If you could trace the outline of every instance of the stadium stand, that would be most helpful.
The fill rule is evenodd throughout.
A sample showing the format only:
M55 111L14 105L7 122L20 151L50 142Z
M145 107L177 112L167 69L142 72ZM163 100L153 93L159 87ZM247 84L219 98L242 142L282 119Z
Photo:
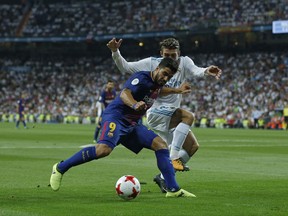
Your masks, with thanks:
M61 1L35 1L31 10L28 21L22 32L22 36L57 36L94 35L137 32L144 32L170 30L188 30L196 26L200 26L209 27L209 25L224 26L235 26L265 24L271 24L273 20L288 19L288 5L285 0L263 1L245 0L235 1L220 0L212 4L210 0L195 0L197 1L183 0L173 1L167 0L159 1L151 0L133 1L135 0L115 1L103 1L98 0L82 1L77 1ZM5 20L0 25L0 36L4 37L9 36L14 36L21 16L26 12L27 8L18 4L3 4L1 6L1 20Z

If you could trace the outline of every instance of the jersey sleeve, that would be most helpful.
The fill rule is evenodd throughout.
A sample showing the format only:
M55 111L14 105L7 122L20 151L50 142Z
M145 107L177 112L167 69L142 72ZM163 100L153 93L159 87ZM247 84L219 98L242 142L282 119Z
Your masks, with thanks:
M132 93L133 96L143 89L143 86L145 89L145 86L143 82L139 81L139 77L133 77L135 78L131 79L131 81L126 83L125 88L130 89ZM141 78L140 79L141 81Z
M122 74L129 73L131 74L134 73L138 71L150 71L151 69L151 58L146 58L138 61L132 62L127 62L126 59L125 60L118 49L116 52L112 52L112 57L116 65L121 72Z
M186 74L189 77L194 76L203 77L204 75L204 70L205 72L206 68L196 66L193 61L192 59L187 56L185 56L184 59L184 66Z

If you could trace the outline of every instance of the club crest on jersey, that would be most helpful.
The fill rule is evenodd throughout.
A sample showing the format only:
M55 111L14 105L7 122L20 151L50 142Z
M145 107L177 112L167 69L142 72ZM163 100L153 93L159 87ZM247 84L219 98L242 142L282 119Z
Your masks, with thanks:
M108 137L112 138L113 137L113 133L112 132L108 132L107 136L108 134Z
M131 84L133 85L137 85L139 83L139 79L137 78L136 78L132 80Z

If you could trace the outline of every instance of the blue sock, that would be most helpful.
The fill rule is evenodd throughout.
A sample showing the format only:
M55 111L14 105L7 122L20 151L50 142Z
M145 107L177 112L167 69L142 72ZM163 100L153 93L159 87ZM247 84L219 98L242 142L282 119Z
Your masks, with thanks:
M17 121L16 123L16 127L19 127L19 122L21 121Z
M179 187L176 181L175 176L175 172L169 156L169 150L167 149L161 149L157 151L155 151L155 153L157 160L157 165L159 169L164 177L167 188L171 191L175 191L179 190Z
M96 159L96 147L94 146L90 147L87 147L81 150L69 158L64 161L60 162L57 167L57 170L61 173L63 174L72 167L75 166L88 162L92 160Z
M26 127L26 123L23 119L23 123L24 127Z

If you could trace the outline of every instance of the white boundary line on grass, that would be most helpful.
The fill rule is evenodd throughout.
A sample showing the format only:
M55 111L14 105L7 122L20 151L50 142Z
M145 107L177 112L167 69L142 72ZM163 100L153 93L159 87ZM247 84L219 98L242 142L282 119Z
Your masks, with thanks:
M253 140L249 139L244 140L240 139L241 140L229 139L221 139L217 140L200 140L200 145L202 144L203 147L205 147L205 143L218 143L216 144L209 145L209 149L211 147L262 147L269 147L270 145L274 147L288 147L288 141L287 143L276 141L272 144L271 141L256 140L254 138ZM45 146L41 145L37 146L12 146L8 143L4 146L0 146L0 149L64 149L83 148L93 146L96 144L86 144L76 147L78 146ZM256 143L254 144L232 144L234 143ZM224 145L218 144L222 142L223 143L231 143L231 145L223 144ZM119 145L122 147L124 146ZM266 144L270 143L269 144L269 145Z

